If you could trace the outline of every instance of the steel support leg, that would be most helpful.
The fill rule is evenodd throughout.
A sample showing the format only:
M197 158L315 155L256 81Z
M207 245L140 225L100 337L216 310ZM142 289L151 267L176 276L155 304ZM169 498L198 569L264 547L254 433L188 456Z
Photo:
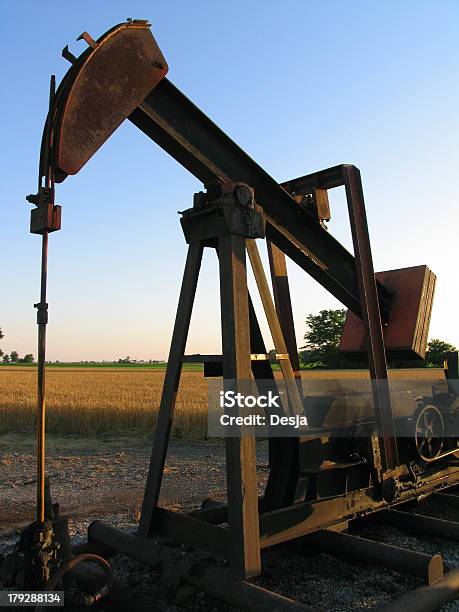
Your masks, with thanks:
M247 240L247 249L257 285L267 319L274 345L277 353L284 354L288 354L288 350L267 281L257 246L255 240ZM290 359L280 359L280 366L286 387L291 409L296 414L303 415L303 406L301 397L296 384L292 384L295 380L294 373Z
M240 578L258 575L261 571L260 543L258 517L258 504L255 439L252 435L242 435L238 437L225 437L227 472L228 507L228 518L230 534L230 567L234 576ZM223 363L223 373L226 387L231 388L237 387L240 382L251 380L250 339L245 247L245 238L233 235L225 235L218 238L220 278L222 337Z
M269 240L267 240L267 246L274 298L275 306L289 355L295 378L301 380L300 365L295 331L293 317L285 253Z
M393 470L398 463L398 458L394 422L391 407L384 342L378 297L370 244L360 172L355 166L343 166L343 171L355 256L357 277L361 306L362 318L366 331L367 350L372 387L376 422L380 439L380 448L384 470Z
M191 316L202 258L203 246L199 241L189 246L175 322L159 411L143 502L139 528L139 534L146 537L150 532L153 514L158 502L164 467L170 436L173 416L182 367L182 360L185 350Z
M269 450L269 474L264 495L264 510L272 510L291 505L295 497L296 483L298 479L298 438L272 437L268 438ZM249 293L249 310L251 353L267 353L266 346L258 322L251 298ZM260 379L265 381L272 380L273 388L277 394L277 387L271 364L267 361L252 361L252 370L255 380Z

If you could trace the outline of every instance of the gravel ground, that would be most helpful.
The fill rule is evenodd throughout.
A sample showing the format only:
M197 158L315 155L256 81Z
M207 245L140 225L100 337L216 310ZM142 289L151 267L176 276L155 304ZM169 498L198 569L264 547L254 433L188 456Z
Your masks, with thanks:
M52 478L53 498L61 503L61 511L71 516L70 529L73 542L85 541L88 523L97 518L127 530L134 530L138 518L149 457L149 441L144 439L119 439L99 438L97 442L59 439L51 440L48 449L47 469ZM368 611L420 585L420 581L402 574L323 555L309 554L297 550L264 569L263 576L253 582L306 604L334 612ZM198 507L206 496L224 495L225 487L223 444L174 441L170 447L164 479L161 502L165 507L185 511ZM19 529L32 519L35 491L34 460L29 439L0 439L0 556L13 548ZM111 561L116 576L157 601L157 610L169 612L187 610L229 611L234 609L197 592L180 607L160 600L159 574L121 555L117 555ZM459 548L456 543L432 537L419 538L390 527L376 525L359 530L363 536L422 552L442 554L447 569L459 567ZM434 501L422 505L421 512L450 520L459 521L459 510ZM258 460L261 489L267 476L267 460L266 445L259 444ZM459 611L459 601L443 607L444 612Z

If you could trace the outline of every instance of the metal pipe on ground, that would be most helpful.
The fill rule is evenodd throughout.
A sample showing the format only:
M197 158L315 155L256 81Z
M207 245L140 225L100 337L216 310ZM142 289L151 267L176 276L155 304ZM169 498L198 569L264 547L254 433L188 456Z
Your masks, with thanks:
M304 543L308 545L333 556L341 555L359 561L388 568L397 571L410 574L424 579L430 586L443 578L443 561L440 555L429 555L387 544L340 532L321 530L306 537Z
M429 535L459 542L459 522L455 522L434 517L396 510L392 510L382 511L370 516L368 520L375 523L389 525L399 529L424 536Z
M409 610L409 612L432 612L439 609L443 605L456 599L459 595L459 569L449 571L445 574L443 579L433 585L424 586L409 592L401 597L379 608L379 612L400 612L400 610Z
M185 556L182 549L175 549L157 544L153 540L125 533L100 521L95 521L88 527L88 539L111 548L153 568L161 569L165 567L173 567L180 572L182 580L199 590L204 591L217 599L225 601L241 609L250 612L264 612L268 610L275 612L284 612L294 611L313 612L312 608L245 581L238 581L231 578L226 570L205 559L196 557L191 554Z

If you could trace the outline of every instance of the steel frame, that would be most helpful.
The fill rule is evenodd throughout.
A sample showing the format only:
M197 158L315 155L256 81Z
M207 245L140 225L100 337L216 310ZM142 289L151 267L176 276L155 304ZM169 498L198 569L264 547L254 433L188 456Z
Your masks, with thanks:
M223 374L225 385L235 385L266 374L266 364L271 369L268 362L251 361L252 349L266 353L247 286L246 248L248 252L277 353L287 357L287 349L255 241L240 235L226 233L216 237L219 262L222 334ZM175 532L179 524L186 530L184 520L158 509L159 494L186 342L204 246L215 247L215 240L190 242L165 378L139 527L139 535L146 538L154 531L171 523ZM261 570L255 440L253 436L241 433L241 437L225 437L227 472L228 515L228 538L225 546L233 575L240 578L258 575ZM290 403L302 412L302 403L289 357L280 361L284 380L293 383L287 386ZM219 528L205 522L199 525L197 519L187 518L189 529L214 545L223 539L215 533Z
M458 457L440 467L428 466L419 478L404 466L400 466L387 381L387 370L382 325L388 323L393 295L375 279L360 174L354 165L341 165L278 184L164 77L168 67L144 21L132 20L109 31L96 42L86 32L83 36L91 47L76 60L66 49L62 54L74 64L62 82L48 116L42 146L39 193L29 200L42 208L31 212L35 229L41 224L43 211L48 224L43 235L60 228L60 211L47 205L51 187L41 185L41 179L50 170L57 182L78 171L128 114L132 122L209 188L217 182L225 189L242 182L252 190L265 223L274 297L273 301L253 237L234 230L221 232L219 223L204 228L205 238L190 240L156 429L138 533L135 538L97 522L89 526L88 543L115 549L151 564L176 562L178 557L152 539L157 536L169 538L228 561L231 576L190 552L179 564L182 579L215 595L214 581L223 585L225 599L248 609L299 609L296 603L248 584L243 579L260 574L262 550L312 533L323 548L339 546L348 555L360 554L375 559L382 550L389 564L400 566L391 550L324 530L345 528L350 520L388 508L387 521L395 520L392 507L434 492L456 506L458 498L441 492L459 481ZM246 379L267 379L276 382L268 360L252 359L252 355L266 355L266 348L247 287L246 256L248 252L283 374L289 384L289 404L301 408L299 367L285 256L293 260L364 322L377 429L371 433L371 484L351 490L335 488L331 496L307 498L309 467L300 446L306 440L271 438L269 447L270 471L264 496L258 497L254 438L250 435L225 439L228 504L183 515L158 507L159 496L192 309L204 247L216 248L219 259L224 384L237 386ZM144 59L138 66L135 54L128 59L137 70L147 68L148 78L139 73L142 86L154 88L149 93L131 88L122 108L114 102L108 116L99 117L104 124L102 132L89 122L84 124L88 137L79 142L79 120L64 135L67 120L85 108L84 90L79 103L67 105L82 72L94 69L94 58L103 58L96 73L112 68L110 47L117 35L122 37L116 52L121 55L131 47L127 40L143 39ZM329 216L327 190L345 186L355 256L351 254L323 228L321 221ZM403 555L414 571L433 581L440 575L439 561L414 554ZM360 465L360 461L332 465L346 471ZM431 531L442 532L446 526L430 522ZM299 196L311 198L306 211ZM92 130L100 136L91 144ZM116 82L118 69L109 73ZM136 80L134 73L128 68L126 74ZM44 365L44 335L41 360ZM413 529L422 522L413 521Z
M394 423L391 407L389 388L387 382L387 366L379 302L373 264L360 171L354 165L342 165L291 180L282 185L291 193L303 195L310 194L317 190L326 190L342 186L345 187L353 244L362 320L366 331L366 346L371 379L376 422L380 445L379 452L383 461L383 469L388 472L398 466L398 457Z
M204 247L217 247L220 265L220 291L222 323L223 375L226 382L273 377L269 361L251 360L252 353L265 354L266 350L247 288L245 254L247 250L277 353L283 355L290 352L289 359L280 361L283 378L293 383L297 374L291 361L293 322L284 252L268 244L273 285L277 290L277 311L266 280L255 240L232 234L190 242L174 329L139 526L139 537L144 538L159 535L178 538L184 543L228 560L233 577L241 579L260 574L261 568L260 550L288 541L369 512L374 512L390 506L384 498L384 477L393 483L397 449L393 431L375 440L373 472L377 477L372 486L329 500L304 501L307 478L299 452L300 439L270 439L270 473L264 497L258 500L254 437L225 438L227 463L228 505L222 508L197 511L188 516L158 508L159 494L186 342L202 256ZM335 170L333 183L319 179L328 173L309 175L308 190L313 182L323 190L340 185L345 185L352 231L362 305L368 314L364 321L367 327L369 360L371 368L377 422L385 426L385 410L392 417L389 400L385 403L380 381L388 380L382 333L359 171L351 166L342 166L339 179ZM430 491L458 478L458 469L442 473L442 478L426 479L424 489ZM295 383L290 389L290 403L298 406L302 401ZM413 498L414 489L389 500L398 503ZM302 177L297 184L292 180L288 186L298 194L307 177ZM377 461L382 451L383 464ZM290 347L286 343L285 336L290 337Z

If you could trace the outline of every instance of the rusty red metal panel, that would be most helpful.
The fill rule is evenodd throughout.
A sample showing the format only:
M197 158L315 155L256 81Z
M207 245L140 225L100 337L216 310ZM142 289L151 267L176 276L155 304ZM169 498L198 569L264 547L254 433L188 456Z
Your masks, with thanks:
M388 358L411 359L425 358L426 346L436 278L432 271L426 266L417 266L376 273L376 277L394 296L388 324L383 328L384 342ZM362 358L365 351L365 333L362 321L348 310L340 345L340 352L351 358Z
M112 28L88 49L75 63L64 78L57 94L57 104L53 130L54 166L56 182L61 182L68 174L76 174L82 167L167 73L168 66L146 22L135 23L131 21Z

